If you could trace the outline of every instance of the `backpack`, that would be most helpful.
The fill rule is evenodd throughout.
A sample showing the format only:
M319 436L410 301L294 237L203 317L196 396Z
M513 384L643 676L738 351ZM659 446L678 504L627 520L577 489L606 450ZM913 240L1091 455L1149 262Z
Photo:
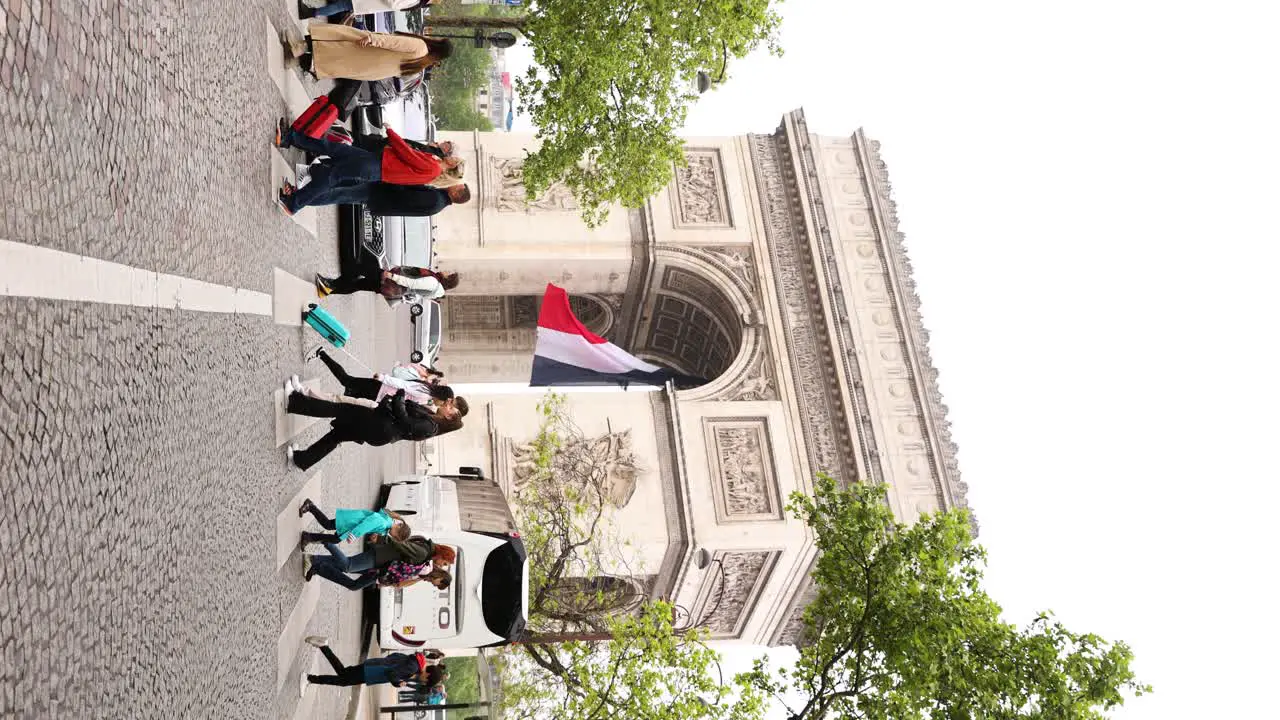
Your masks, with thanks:
M417 564L400 561L393 561L380 571L378 581L381 585L396 585L419 576L430 564L430 562Z

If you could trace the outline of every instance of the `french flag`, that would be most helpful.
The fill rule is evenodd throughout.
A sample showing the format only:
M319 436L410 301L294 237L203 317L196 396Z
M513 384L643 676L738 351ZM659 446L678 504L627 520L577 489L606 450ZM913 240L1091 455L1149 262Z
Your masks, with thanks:
M631 384L664 385L667 381L683 377L670 371L643 361L588 330L572 312L566 290L548 283L539 314L531 386L582 386L619 385L625 388Z

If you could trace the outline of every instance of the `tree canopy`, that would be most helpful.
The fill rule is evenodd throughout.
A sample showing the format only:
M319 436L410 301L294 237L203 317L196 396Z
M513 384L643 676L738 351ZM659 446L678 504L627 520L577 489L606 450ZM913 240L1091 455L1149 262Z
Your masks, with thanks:
M910 527L897 522L884 501L885 486L858 485L842 490L830 477L820 476L812 496L793 494L789 509L812 528L820 555L812 576L818 594L803 616L807 641L794 668L772 668L762 662L738 679L784 701L790 719L855 718L862 720L1012 720L1017 719L1092 720L1124 702L1126 695L1141 695L1151 689L1137 682L1131 669L1132 651L1122 642L1111 643L1094 634L1070 631L1046 612L1022 629L1000 619L1001 607L981 589L985 553L972 539L966 511L949 511L925 516Z
M541 143L524 163L524 184L530 200L542 194L553 183L564 182L580 204L584 220L594 226L606 217L609 203L638 207L672 180L675 163L683 163L683 141L677 136L697 95L692 84L699 70L718 76L730 59L742 57L764 43L776 55L779 17L775 9L780 0L626 0L596 3L573 0L539 0L522 16L485 18L432 15L427 22L433 27L517 28L531 43L534 64L515 82L520 111L530 117Z
M524 464L515 484L513 503L530 562L529 626L526 638L498 660L502 676L502 701L505 717L530 719L553 717L595 720L752 720L760 715L762 696L755 688L724 686L715 670L720 657L705 644L705 632L677 626L678 610L667 602L649 602L627 572L627 545L612 525L609 496L610 454L601 452L598 439L586 438L567 412L563 396L550 395L539 405L544 417L537 436L521 453Z

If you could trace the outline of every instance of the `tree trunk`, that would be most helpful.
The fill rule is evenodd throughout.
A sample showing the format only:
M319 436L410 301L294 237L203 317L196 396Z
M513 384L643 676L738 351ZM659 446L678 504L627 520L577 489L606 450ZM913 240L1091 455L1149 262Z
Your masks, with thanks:
M526 644L537 644L544 645L571 642L605 641L613 639L613 634L608 632L565 632L563 633L530 633L520 641Z
M445 16L427 15L424 19L425 25L432 28L480 28L488 30L508 30L523 31L528 15L505 17L477 16Z

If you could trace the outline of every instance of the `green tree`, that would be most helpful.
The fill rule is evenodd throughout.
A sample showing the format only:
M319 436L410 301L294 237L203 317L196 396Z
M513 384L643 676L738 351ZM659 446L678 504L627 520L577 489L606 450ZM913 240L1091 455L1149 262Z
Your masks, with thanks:
M683 163L683 142L677 135L694 100L693 79L700 70L718 74L731 58L741 58L764 42L776 54L780 54L776 35L780 19L774 8L780 0L626 0L615 2L583 2L579 0L538 0L525 14L501 17L433 13L427 22L434 29L470 27L517 30L527 38L533 48L533 67L515 81L520 111L529 115L542 143L525 159L524 186L531 200L557 182L564 182L580 203L584 220L593 226L604 220L610 202L638 208L671 180L675 163Z
M432 105L432 113L438 121L438 129L458 131L469 130L480 130L485 131L494 129L491 120L473 107L470 97L453 91L433 98Z
M910 527L896 522L884 499L884 486L858 485L841 490L830 477L819 476L813 497L793 493L789 509L812 528L820 555L813 576L818 594L804 615L806 643L794 668L772 668L762 661L738 679L780 699L800 697L787 707L790 720L817 720L834 717L864 720L1009 719L1091 720L1122 704L1127 694L1140 695L1151 689L1137 682L1131 669L1132 651L1123 643L1110 643L1094 634L1072 632L1046 612L1022 629L1000 619L1001 608L981 588L985 551L973 541L965 511L948 511L926 516Z
M676 626L676 609L668 603L649 601L618 573L627 564L626 545L611 524L610 479L616 471L616 455L596 438L586 438L567 413L563 396L550 395L539 405L543 416L538 435L520 451L513 491L513 504L529 560L529 624L522 643L504 651L494 663L501 674L502 709L506 718L568 718L590 720L752 720L762 714L763 695L752 686L724 686L715 670L720 657L705 644L705 633Z
M608 617L609 640L595 642L573 641L555 645L556 658L564 665L558 672L538 662L509 664L503 668L503 716L520 720L540 720L553 717L580 720L755 720L763 713L763 696L752 687L725 685L716 672L720 657L703 642L704 636L698 633L679 634L673 626L674 607L657 601L643 606L637 614Z

